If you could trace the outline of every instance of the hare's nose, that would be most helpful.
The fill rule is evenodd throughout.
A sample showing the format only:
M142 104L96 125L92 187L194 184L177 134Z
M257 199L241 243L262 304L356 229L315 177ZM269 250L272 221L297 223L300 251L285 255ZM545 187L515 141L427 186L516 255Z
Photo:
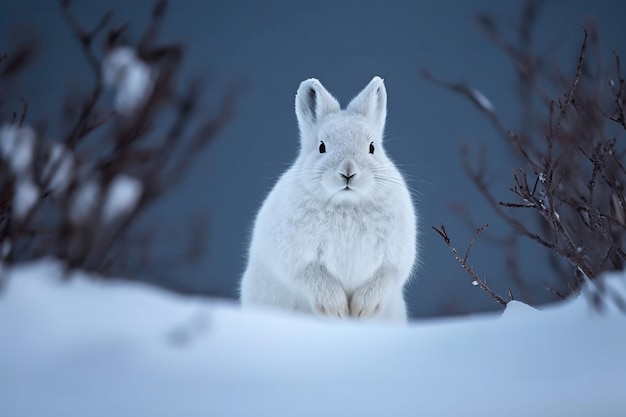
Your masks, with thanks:
M346 181L346 183L349 183L350 179L354 178L356 175L356 173L350 173L348 170L347 174L342 173L340 174Z
M346 180L346 183L349 183L350 180L355 177L357 172L356 165L352 160L347 160L342 164L342 168L340 171L340 176Z

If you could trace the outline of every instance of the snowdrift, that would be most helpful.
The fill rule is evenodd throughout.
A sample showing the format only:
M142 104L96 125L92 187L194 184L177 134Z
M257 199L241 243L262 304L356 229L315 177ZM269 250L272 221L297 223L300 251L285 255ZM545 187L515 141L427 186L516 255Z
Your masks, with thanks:
M347 321L327 321L266 311L242 311L237 305L221 301L177 296L142 284L93 280L76 274L64 280L59 267L52 261L43 261L7 270L8 284L0 295L0 417L30 416L96 417L103 416L345 416L626 416L626 318L610 305L601 313L593 309L584 295L539 311L517 302L511 302L504 314L414 322L406 327ZM605 278L606 285L626 296L626 278L620 273Z

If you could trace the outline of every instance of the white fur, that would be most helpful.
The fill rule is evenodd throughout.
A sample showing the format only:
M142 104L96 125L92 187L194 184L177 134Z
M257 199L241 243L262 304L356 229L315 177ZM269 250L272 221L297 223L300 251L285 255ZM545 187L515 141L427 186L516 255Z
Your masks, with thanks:
M376 77L342 111L336 99L314 78L302 82L296 95L295 107L300 130L301 148L295 163L282 175L266 199L257 215L250 246L248 264L241 283L242 306L271 306L287 310L337 317L372 317L392 321L406 321L407 317L403 288L411 274L417 258L416 214L404 179L385 153L382 140L386 116L386 91L382 78ZM321 154L319 148L323 140L326 152ZM370 154L370 145L373 141L374 153Z

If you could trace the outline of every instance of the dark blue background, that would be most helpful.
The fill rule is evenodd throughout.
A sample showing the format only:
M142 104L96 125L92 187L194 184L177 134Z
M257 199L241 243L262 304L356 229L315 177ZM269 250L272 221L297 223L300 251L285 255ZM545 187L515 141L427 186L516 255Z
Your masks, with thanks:
M517 125L513 69L500 50L486 41L472 21L477 12L486 11L499 17L497 23L513 36L522 2L483 0L395 1L224 1L220 2L181 0L170 2L163 38L187 42L186 75L212 75L216 87L234 79L244 79L252 87L239 105L235 120L206 153L199 155L183 184L148 213L148 218L157 218L164 230L158 241L158 252L176 252L183 245L188 228L187 219L201 212L210 212L209 245L202 261L160 270L161 284L233 298L245 261L245 251L253 217L267 191L298 152L298 135L294 109L294 94L301 80L315 76L345 105L375 74L384 77L388 93L387 149L389 153L409 178L421 215L423 265L408 291L414 317L492 309L498 306L471 283L430 227L444 221L460 249L464 249L472 233L449 209L451 202L465 203L477 222L491 222L493 232L503 228L461 170L459 143L488 145L495 191L506 199L513 165L500 138L470 103L421 79L415 70L422 65L446 79L467 81L486 95L512 129ZM29 118L57 114L62 97L70 86L89 82L91 75L61 16L55 0L4 0L0 4L0 50L5 50L14 37L36 32L41 42L42 52L20 91L31 103ZM596 18L607 57L610 45L626 56L624 21L626 2L606 1L550 1L543 7L536 33L537 46L547 49L558 42L561 46L554 60L572 72L582 36L581 26L591 17ZM104 10L114 9L116 22L130 21L132 34L138 34L147 22L152 1L74 1L73 9L84 23L95 23ZM472 263L496 290L504 293L509 284L499 248L480 241L473 252ZM551 298L541 285L551 274L537 261L541 255L529 245L522 250L521 261L536 287L531 302L543 302Z

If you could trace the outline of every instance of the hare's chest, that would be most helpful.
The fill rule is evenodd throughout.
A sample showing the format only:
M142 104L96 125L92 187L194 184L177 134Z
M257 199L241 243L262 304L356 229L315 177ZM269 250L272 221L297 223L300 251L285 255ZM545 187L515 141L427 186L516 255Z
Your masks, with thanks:
M339 279L348 291L359 286L371 277L382 262L384 254L384 243L387 237L381 222L380 213L346 209L338 212L334 212L318 223L317 227L323 232L317 233L318 239L313 246L316 250L316 256L321 263L325 265L331 274Z

